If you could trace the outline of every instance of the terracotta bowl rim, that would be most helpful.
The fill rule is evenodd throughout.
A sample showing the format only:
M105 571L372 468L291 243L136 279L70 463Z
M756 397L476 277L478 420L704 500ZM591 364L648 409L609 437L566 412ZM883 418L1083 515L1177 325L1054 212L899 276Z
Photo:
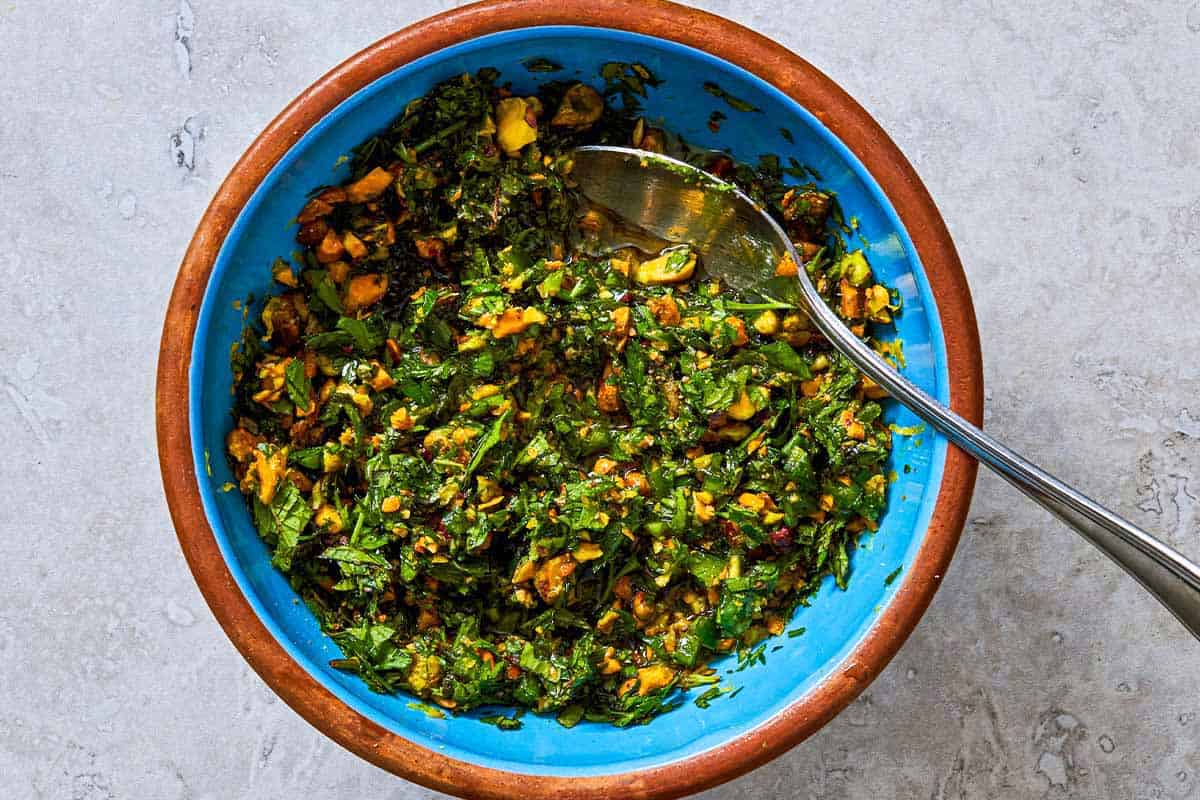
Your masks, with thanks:
M879 674L915 627L944 576L966 520L977 464L952 446L947 449L939 493L925 538L894 597L844 663L855 666L834 672L807 694L762 725L715 748L653 768L602 776L566 777L507 772L454 759L394 734L345 705L290 657L265 628L234 581L203 511L191 445L188 402L190 356L203 294L227 232L255 190L277 162L318 120L355 92L410 61L464 41L507 30L552 25L584 25L645 34L699 49L753 73L809 110L860 159L894 207L916 249L936 304L945 342L951 408L978 425L982 419L983 379L979 340L969 288L951 238L931 197L904 156L868 113L820 71L780 45L725 18L663 0L487 0L424 19L373 44L333 69L301 94L253 142L215 194L185 254L167 310L159 354L156 401L158 447L164 489L180 545L206 601L232 642L266 683L311 724L356 754L395 774L436 790L470 798L665 798L682 796L727 781L777 756L815 732L854 699Z

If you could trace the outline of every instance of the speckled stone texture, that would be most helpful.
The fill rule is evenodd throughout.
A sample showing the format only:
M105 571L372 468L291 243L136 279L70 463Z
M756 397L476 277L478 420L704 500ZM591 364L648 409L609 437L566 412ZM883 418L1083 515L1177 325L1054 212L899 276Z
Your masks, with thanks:
M157 474L152 397L160 325L177 264L205 204L236 158L275 113L330 66L384 34L454 3L433 1L0 0L0 442L0 534L7 550L0 562L0 772L3 797L90 800L121 798L396 800L437 796L374 768L324 738L276 699L227 642L195 589L172 533ZM781 8L769 0L711 0L700 5L772 35L829 74L870 110L913 161L947 218L975 292L988 379L988 427L1027 454L1091 491L1193 557L1200 557L1200 326L1200 3L1145 0L1040 4L940 0L906 7L878 0ZM1187 798L1200 796L1200 645L1103 557L991 475L982 475L963 544L931 611L882 677L836 721L790 754L704 798Z

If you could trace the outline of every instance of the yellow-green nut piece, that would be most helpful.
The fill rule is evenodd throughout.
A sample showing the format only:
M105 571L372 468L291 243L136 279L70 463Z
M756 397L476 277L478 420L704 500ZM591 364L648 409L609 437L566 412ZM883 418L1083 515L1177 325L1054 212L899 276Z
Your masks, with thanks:
M511 97L498 101L496 109L497 140L502 150L510 157L516 157L522 148L537 140L537 128L530 124L527 113L531 105L523 98Z
M697 258L695 254L687 250L675 250L633 266L633 276L634 282L645 285L670 284L689 280L695 272Z
M551 126L560 127L584 128L598 121L604 112L604 101L602 96L591 87L585 84L579 83L570 88L565 94L561 105L551 121Z
M871 277L872 271L862 251L858 250L843 256L840 263L843 275L854 287L862 287Z

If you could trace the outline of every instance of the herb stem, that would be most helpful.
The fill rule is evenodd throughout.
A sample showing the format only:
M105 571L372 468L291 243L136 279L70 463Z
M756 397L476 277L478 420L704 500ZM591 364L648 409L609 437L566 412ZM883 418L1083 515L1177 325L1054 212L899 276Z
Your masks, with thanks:
M419 143L411 150L414 154L419 155L466 127L467 120L459 120Z
M796 310L798 306L780 301L770 301L772 302L755 303L725 302L724 306L727 310L736 311L754 311L777 310Z

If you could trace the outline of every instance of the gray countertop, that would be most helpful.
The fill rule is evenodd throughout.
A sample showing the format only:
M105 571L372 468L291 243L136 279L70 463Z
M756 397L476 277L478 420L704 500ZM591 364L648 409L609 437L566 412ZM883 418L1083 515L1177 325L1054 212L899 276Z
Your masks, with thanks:
M236 158L276 112L333 64L388 32L455 3L420 0L327 3L310 0L0 0L0 441L0 529L7 554L0 561L0 768L6 797L87 800L118 798L393 800L436 796L359 760L306 725L251 672L221 632L192 582L174 537L160 488L153 425L154 368L162 316L178 262L201 211ZM1016 2L896 3L860 0L788 10L766 0L697 3L773 36L829 74L871 111L915 164L950 225L975 293L987 374L987 424L992 431L1195 557L1200 556L1200 45L1200 3L1141 0L1044 4L1037 13ZM705 798L1180 798L1200 796L1200 645L1105 559L991 475L981 476L962 546L926 618L883 675L831 725L782 758Z

